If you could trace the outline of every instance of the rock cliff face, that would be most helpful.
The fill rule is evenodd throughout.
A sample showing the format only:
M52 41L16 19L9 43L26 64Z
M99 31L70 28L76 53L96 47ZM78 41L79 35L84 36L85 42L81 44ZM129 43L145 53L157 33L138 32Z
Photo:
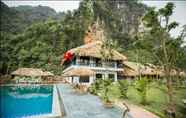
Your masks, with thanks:
M9 7L4 3L0 1L1 11L1 21L0 19L1 24L0 31L2 31L16 34L21 32L28 27L34 23L38 22L42 22L46 21L50 18L55 20L59 20L65 15L62 13L58 13L53 9L49 7L45 6L35 6L23 5L15 7Z
M84 38L84 44L90 43L96 41L102 41L104 38L104 31L100 26L98 21L97 21L94 23L90 26L89 25L88 31L86 31Z

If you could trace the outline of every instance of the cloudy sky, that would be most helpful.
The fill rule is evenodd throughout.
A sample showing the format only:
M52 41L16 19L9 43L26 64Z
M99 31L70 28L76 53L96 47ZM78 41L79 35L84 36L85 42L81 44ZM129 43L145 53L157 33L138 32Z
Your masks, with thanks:
M13 6L26 5L36 6L40 5L44 6L48 6L54 9L58 12L61 12L69 10L77 9L79 6L79 1L77 0L73 1L71 0L67 1L63 0L59 1L43 1L45 0L38 1L40 0L33 1L29 0L25 1L17 0L12 1L8 0L3 0L4 3L11 7ZM176 21L181 25L173 31L172 32L172 36L177 36L179 33L183 25L186 24L186 1L177 1L173 0L175 1L170 1L174 3L176 7L175 8L173 16L171 18L172 21ZM169 1L164 1L156 0L158 1L152 0L153 1L148 0L144 0L143 3L148 5L149 6L153 6L157 8L158 9L164 6L167 2L171 2Z

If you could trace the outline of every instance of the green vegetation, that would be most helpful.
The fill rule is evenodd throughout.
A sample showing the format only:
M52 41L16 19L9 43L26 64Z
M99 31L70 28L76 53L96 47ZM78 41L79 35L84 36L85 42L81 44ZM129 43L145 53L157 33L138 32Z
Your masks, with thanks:
M170 18L174 9L174 3L168 3L165 7L160 9L157 11L153 8L148 7L137 0L121 2L118 0L112 1L96 0L98 1L86 0L82 0L80 4L79 8L73 11L69 11L65 13L56 13L52 8L41 6L33 7L29 6L9 7L2 2L0 2L1 6L1 17L0 42L0 75L10 74L14 70L20 67L33 67L41 68L52 71L54 73L60 75L63 69L60 63L63 53L72 48L82 45L85 32L91 24L98 20L100 21L100 25L104 30L107 39L103 48L109 49L109 52L115 49L127 56L129 61L133 61L143 63L150 63L162 67L165 73L165 76L160 82L153 80L149 83L146 78L141 78L135 82L129 82L126 80L122 80L115 84L113 84L108 80L98 80L91 86L90 91L92 93L101 96L106 101L121 99L126 99L130 102L137 104L163 117L164 117L164 111L167 110L176 111L176 116L179 118L184 118L185 109L181 100L186 98L185 94L186 90L185 86L184 79L170 76L172 68L178 72L186 70L186 46L183 39L186 37L186 24L183 28L178 37L172 37L169 32L174 29L179 25L176 21L170 22ZM103 55L103 60L106 60L110 55ZM139 28L142 24L143 28Z
M128 98L127 97L127 93L129 85L129 82L127 80L123 81L124 80L119 80L118 83L118 88L120 91L121 96L120 97L124 99Z
M0 49L1 53L0 68L0 73L7 74L19 67L27 66L36 67L42 67L50 62L50 66L45 67L46 69L53 70L56 74L60 74L59 62L63 53L69 49L76 47L83 44L83 39L85 32L92 23L99 19L100 24L108 38L109 42L113 42L117 50L124 53L128 57L129 61L137 61L143 63L152 63L160 66L159 60L154 53L159 54L159 47L160 43L158 39L163 39L157 34L159 30L164 33L164 30L157 24L158 22L154 20L153 26L158 26L159 29L155 27L152 30L141 32L139 27L142 22L141 19L145 12L149 11L143 21L148 22L146 19L155 18L157 13L151 8L148 7L136 0L123 2L113 1L105 2L107 1L100 1L82 0L78 9L73 11L69 11L65 13L57 13L51 8L42 6L34 7L29 6L9 7L2 2L1 2L1 11L3 19L1 19L1 45ZM186 60L186 46L182 46L185 35L186 28L184 27L178 38L174 39L168 35L169 40L166 44L166 48L169 44L170 56L175 54L176 58L170 57L174 60L177 70L186 68L184 63ZM168 30L171 30L171 25L173 29L177 25L175 22L169 24Z
M7 6L7 5L2 2L0 2L1 6L1 31L7 32L15 34L18 34L23 31L28 27L34 23L43 22L49 19L50 18L57 20L62 18L64 15L64 13L55 13L57 12L53 9L49 7L43 6L38 6L34 7L26 5L26 6L11 7L11 8Z
M176 21L170 22L170 18L173 13L174 5L173 3L167 3L167 5L163 8L162 8L157 11L156 11L152 8L146 13L142 19L144 26L145 26L144 31L139 38L143 40L143 43L141 40L140 45L144 48L142 49L147 49L153 56L157 62L157 64L161 66L163 69L164 75L165 73L164 77L166 80L165 85L166 83L166 92L168 99L167 107L165 111L165 113L170 114L175 113L175 102L173 98L174 94L173 79L171 76L172 69L178 70L179 67L180 69L180 58L186 58L183 56L180 57L180 54L183 54L185 51L182 45L183 43L184 38L181 32L177 38L170 37L170 31L174 29L179 25ZM146 42L144 46L144 41Z
M62 54L68 50L83 44L83 39L85 32L92 23L98 19L101 21L100 24L104 29L109 39L112 39L120 45L116 47L122 47L120 51L123 52L128 45L134 41L134 34L137 34L137 30L140 23L139 19L145 12L147 8L146 6L136 1L119 2L115 1L116 2L110 1L111 2L102 1L82 0L78 9L73 11L69 11L65 13L56 13L52 8L40 6L36 7L26 6L13 7L9 7L2 2L1 2L1 13L3 19L1 19L1 45L0 49L1 53L0 68L0 74L8 74L19 67L39 67L44 68L48 70L53 70L55 74L60 74L61 70L59 69L60 61Z
M91 94L98 95L99 91L103 88L102 84L103 86L103 82L102 79L96 79L96 80L91 86L89 89L89 91Z
M168 101L167 103L167 96L165 92L166 87L162 81L160 85L160 83L155 81L147 84L146 78L144 78L140 80L131 81L131 84L126 88L128 88L126 92L127 98L121 98L122 94L123 94L120 88L121 85L119 84L127 82L125 81L127 80L121 80L114 84L109 85L108 89L108 93L107 93L109 100L113 101L118 100L124 100L129 102L129 103L138 105L150 111L163 118L165 117L164 114L164 110L165 112ZM186 86L183 87L175 89L174 94L174 98L176 102L175 106L176 108L176 117L179 118L184 118L185 114L185 108L183 102L182 104L182 99L186 98L186 93L185 95L186 90ZM100 90L96 90L97 94L102 98L104 95L105 89L98 89ZM147 86L148 84L148 88L147 90ZM147 102L148 104L144 103Z
M102 97L105 102L108 103L106 102L111 102L108 95L110 85L112 84L112 80L107 78L108 79L105 79L103 80L104 92Z
M135 84L135 87L138 92L138 93L141 97L141 102L140 103L144 105L148 104L147 103L147 96L148 82L147 78L142 78L138 80L137 80Z

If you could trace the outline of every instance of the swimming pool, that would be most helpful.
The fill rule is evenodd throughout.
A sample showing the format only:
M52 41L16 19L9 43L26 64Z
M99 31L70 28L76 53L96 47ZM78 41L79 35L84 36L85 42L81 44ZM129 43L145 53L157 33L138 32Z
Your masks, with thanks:
M53 99L56 99L53 94L54 88L54 86L52 85L28 85L24 86L20 85L22 86L1 86L0 91L0 113L2 118L18 118L22 117L35 116L45 114L51 114L53 111Z

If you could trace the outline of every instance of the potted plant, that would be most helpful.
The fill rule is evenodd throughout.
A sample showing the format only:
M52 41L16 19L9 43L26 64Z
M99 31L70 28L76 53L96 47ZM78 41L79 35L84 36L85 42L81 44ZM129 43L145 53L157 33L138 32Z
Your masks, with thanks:
M103 97L103 102L105 103L103 103L105 107L110 108L114 107L113 106L113 102L110 100L108 95L109 87L112 83L112 80L108 79L106 79L103 81L104 85L104 93L102 99Z

